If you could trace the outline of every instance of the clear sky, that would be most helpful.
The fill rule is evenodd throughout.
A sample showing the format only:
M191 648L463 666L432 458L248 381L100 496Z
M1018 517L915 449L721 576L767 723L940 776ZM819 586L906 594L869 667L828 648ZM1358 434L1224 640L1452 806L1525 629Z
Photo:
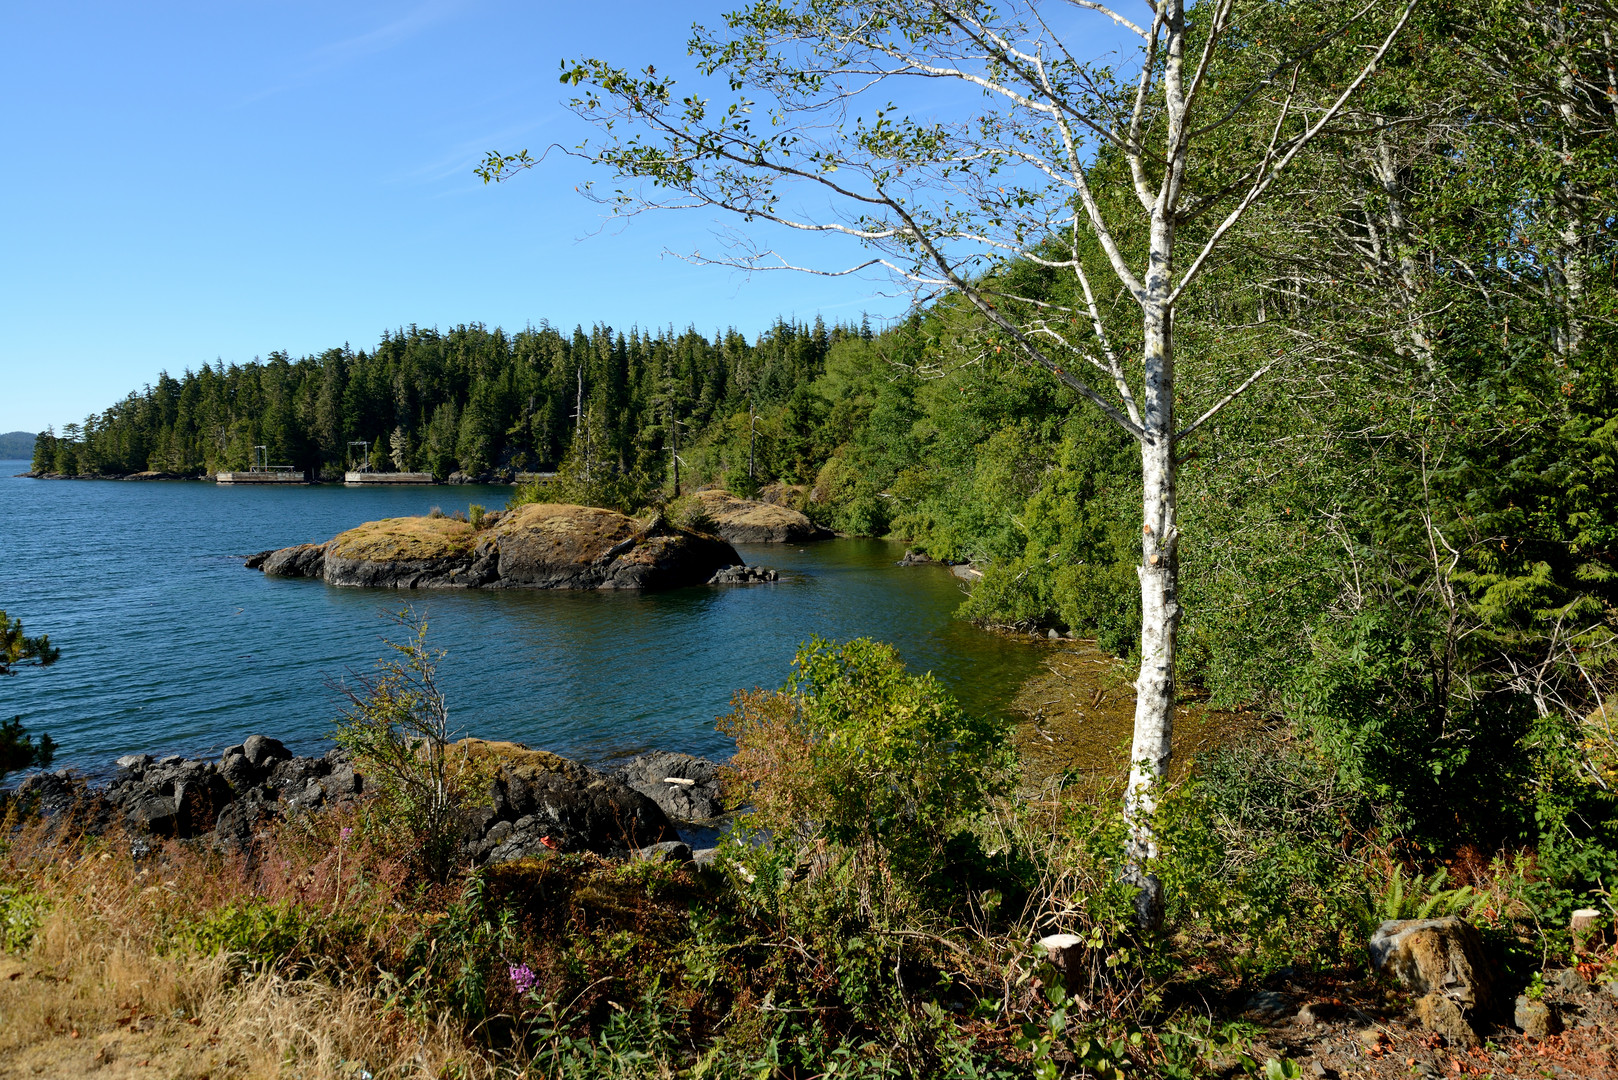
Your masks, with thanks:
M906 305L878 282L698 268L662 253L713 247L717 222L701 213L662 214L603 226L602 210L573 190L590 173L561 154L517 181L486 187L471 172L486 151L576 145L587 131L563 106L558 63L587 53L665 72L685 70L688 29L736 3L521 3L490 0L382 3L237 0L203 3L131 3L13 3L0 5L0 96L0 431L32 430L81 419L169 370L250 359L280 349L299 356L344 343L368 349L386 327L480 322L515 329L529 323L737 327L751 336L780 314L833 321L894 316Z

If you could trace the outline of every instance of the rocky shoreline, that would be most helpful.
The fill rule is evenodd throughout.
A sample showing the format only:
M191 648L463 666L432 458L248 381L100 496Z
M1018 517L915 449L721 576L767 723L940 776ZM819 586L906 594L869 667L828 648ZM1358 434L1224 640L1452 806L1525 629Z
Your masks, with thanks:
M695 839L715 835L724 823L717 762L662 750L644 753L607 772L515 743L465 739L450 748L478 765L489 780L483 800L461 811L456 859L482 867L554 852L592 852L609 857L705 862L712 858L712 848L693 850L680 833ZM334 747L319 757L294 755L277 739L255 734L226 749L217 760L132 754L118 759L116 773L106 785L94 786L67 769L30 775L17 787L14 797L37 806L48 818L73 821L97 835L122 829L136 847L171 839L234 852L250 851L265 828L298 815L352 807L373 793L344 750Z

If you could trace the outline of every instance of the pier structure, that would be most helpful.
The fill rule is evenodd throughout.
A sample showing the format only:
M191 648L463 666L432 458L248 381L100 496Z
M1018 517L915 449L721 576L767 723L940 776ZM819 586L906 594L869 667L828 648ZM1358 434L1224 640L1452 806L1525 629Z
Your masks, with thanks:
M431 472L380 472L363 469L345 472L343 481L345 485L429 485L437 483Z
M217 473L215 479L218 484L307 485L311 483L303 472L288 466L263 470L231 471Z
M216 474L215 479L218 484L293 485L306 485L311 483L305 472L288 465L269 465L266 445L254 445L253 450L253 464L248 471L223 471Z

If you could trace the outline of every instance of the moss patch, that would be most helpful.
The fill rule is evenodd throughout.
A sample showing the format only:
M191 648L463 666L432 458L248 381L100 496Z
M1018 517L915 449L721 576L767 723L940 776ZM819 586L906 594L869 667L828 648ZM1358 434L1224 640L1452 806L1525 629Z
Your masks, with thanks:
M327 548L328 555L348 559L380 562L423 560L461 555L472 547L476 532L470 524L447 517L403 517L370 522L340 534L331 541Z

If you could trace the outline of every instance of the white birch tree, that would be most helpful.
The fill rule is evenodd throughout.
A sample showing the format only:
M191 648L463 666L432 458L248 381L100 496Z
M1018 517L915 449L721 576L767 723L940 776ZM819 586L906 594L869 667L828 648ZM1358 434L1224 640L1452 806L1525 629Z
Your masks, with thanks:
M1124 803L1131 837L1126 864L1144 926L1161 922L1162 890L1153 871L1157 787L1171 756L1180 601L1176 479L1186 442L1269 369L1261 366L1221 384L1180 385L1175 354L1175 313L1245 214L1268 195L1300 152L1330 126L1373 72L1415 9L1328 2L1289 8L1253 0L1148 0L1137 17L1093 0L761 0L727 16L722 30L695 29L690 48L703 75L729 86L726 102L680 92L651 66L637 73L598 59L563 65L563 81L584 88L572 107L601 133L579 151L625 183L602 199L623 215L674 207L724 212L742 226L724 253L695 253L695 260L756 270L787 269L819 274L884 273L911 288L920 302L953 292L978 311L998 344L1090 402L1139 443L1142 482L1141 633L1132 762ZM838 267L803 265L760 239L773 229L856 241L866 252ZM1072 277L1074 305L1014 293L993 269L1020 259ZM1077 46L1092 19L1110 20L1139 45L1128 58L1082 57ZM502 180L538 163L526 153L490 154L479 175ZM891 102L911 91L926 94L943 118L915 119ZM1125 330L1110 312L1114 293L1136 313ZM1257 37L1265 25L1281 27L1283 44Z

